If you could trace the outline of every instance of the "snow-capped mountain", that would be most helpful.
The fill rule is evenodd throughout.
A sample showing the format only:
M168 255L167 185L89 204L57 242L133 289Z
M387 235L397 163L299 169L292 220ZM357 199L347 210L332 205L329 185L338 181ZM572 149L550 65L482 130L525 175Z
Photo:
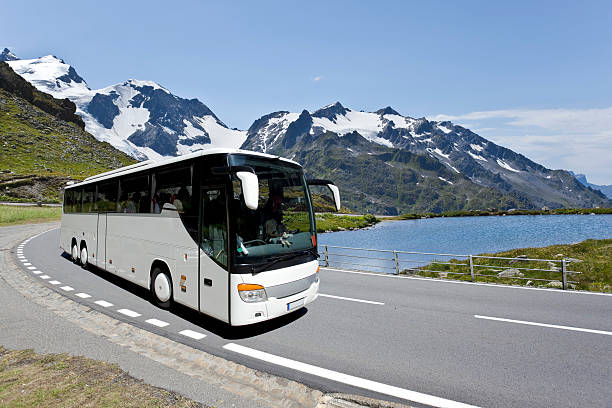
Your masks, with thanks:
M602 198L592 191L587 189L566 171L548 169L511 150L495 144L464 128L449 122L439 122L403 116L389 106L374 112L365 112L352 110L337 102L310 113L306 109L300 113L282 111L269 114L255 121L247 133L247 139L241 148L277 154L288 154L300 140L307 140L311 143L316 143L317 137L330 132L341 138L356 133L374 144L434 158L452 172L465 176L478 185L494 189L503 194L510 194L532 207L591 206L600 202ZM346 160L354 160L365 152L356 152L347 146Z
M2 54L12 69L41 91L60 99L67 98L77 104L77 113L83 117L87 130L99 140L107 142L136 159L156 159L188 153L201 149L211 144L218 147L239 147L246 138L246 132L228 128L209 108L197 99L184 99L174 95L167 89L152 81L129 80L123 83L96 90L91 90L84 79L78 75L74 68L55 56L50 55L35 59L20 60L6 48Z

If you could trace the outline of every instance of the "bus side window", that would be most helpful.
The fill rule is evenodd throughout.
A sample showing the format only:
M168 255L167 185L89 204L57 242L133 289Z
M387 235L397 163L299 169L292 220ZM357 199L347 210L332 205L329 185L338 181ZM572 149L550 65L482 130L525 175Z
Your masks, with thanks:
M83 192L83 197L82 212L95 212L94 206L95 196L95 184L85 185Z
M76 189L74 190L73 203L73 212L78 213L82 212L81 200L82 194L82 189Z
M73 211L73 190L65 190L64 193L64 213L72 213Z
M124 179L121 182L121 196L119 204L120 206L120 212L129 213L150 213L149 196L149 179L148 175L143 175Z
M194 212L197 216L197 207L194 207L192 201L193 197L192 178L191 166L155 173L155 193L153 197L154 205L154 213L162 210L164 204L169 203L175 206L180 214L192 216Z
M118 181L112 181L105 183L101 183L98 188L98 198L97 202L98 206L98 211L103 212L117 212L117 203Z

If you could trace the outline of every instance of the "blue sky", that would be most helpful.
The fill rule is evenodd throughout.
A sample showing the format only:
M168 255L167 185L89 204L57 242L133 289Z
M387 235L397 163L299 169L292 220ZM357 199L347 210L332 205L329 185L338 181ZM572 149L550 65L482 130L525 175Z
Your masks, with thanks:
M586 173L591 182L612 184L612 166L608 157L612 151L612 2L515 1L415 2L402 1L355 2L344 1L272 2L160 2L121 1L96 2L70 1L59 2L37 1L3 3L0 47L8 47L22 59L54 54L74 66L92 88L100 88L132 78L156 81L180 96L203 100L229 127L247 128L257 117L278 110L312 110L337 100L353 109L373 110L390 105L403 114L414 117L447 118L470 127L483 136L519 152L551 168L564 168Z

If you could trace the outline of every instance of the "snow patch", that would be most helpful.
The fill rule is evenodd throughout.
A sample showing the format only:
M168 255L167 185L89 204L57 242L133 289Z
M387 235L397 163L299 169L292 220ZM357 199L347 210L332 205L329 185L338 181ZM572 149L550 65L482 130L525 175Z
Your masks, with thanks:
M484 162L488 162L488 160L482 156L475 154L470 151L466 152L473 158L477 160L484 161Z
M452 130L446 127L441 125L437 125L438 129L439 129L445 133L447 134L452 132Z
M470 147L474 150L480 152L482 152L484 149L484 147L480 145L472 144L470 144Z
M497 159L497 163L500 167L504 168L513 172L519 173L520 171L515 169L503 160L499 159Z

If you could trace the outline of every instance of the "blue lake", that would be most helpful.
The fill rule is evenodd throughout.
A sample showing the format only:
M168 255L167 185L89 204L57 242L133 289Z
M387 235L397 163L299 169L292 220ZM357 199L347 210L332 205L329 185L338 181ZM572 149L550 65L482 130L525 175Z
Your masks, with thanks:
M320 246L325 245L424 252L463 254L476 254L486 252L495 252L509 249L575 243L591 238L599 239L612 237L612 215L544 215L540 216L502 216L439 218L381 222L371 229L318 234Z

